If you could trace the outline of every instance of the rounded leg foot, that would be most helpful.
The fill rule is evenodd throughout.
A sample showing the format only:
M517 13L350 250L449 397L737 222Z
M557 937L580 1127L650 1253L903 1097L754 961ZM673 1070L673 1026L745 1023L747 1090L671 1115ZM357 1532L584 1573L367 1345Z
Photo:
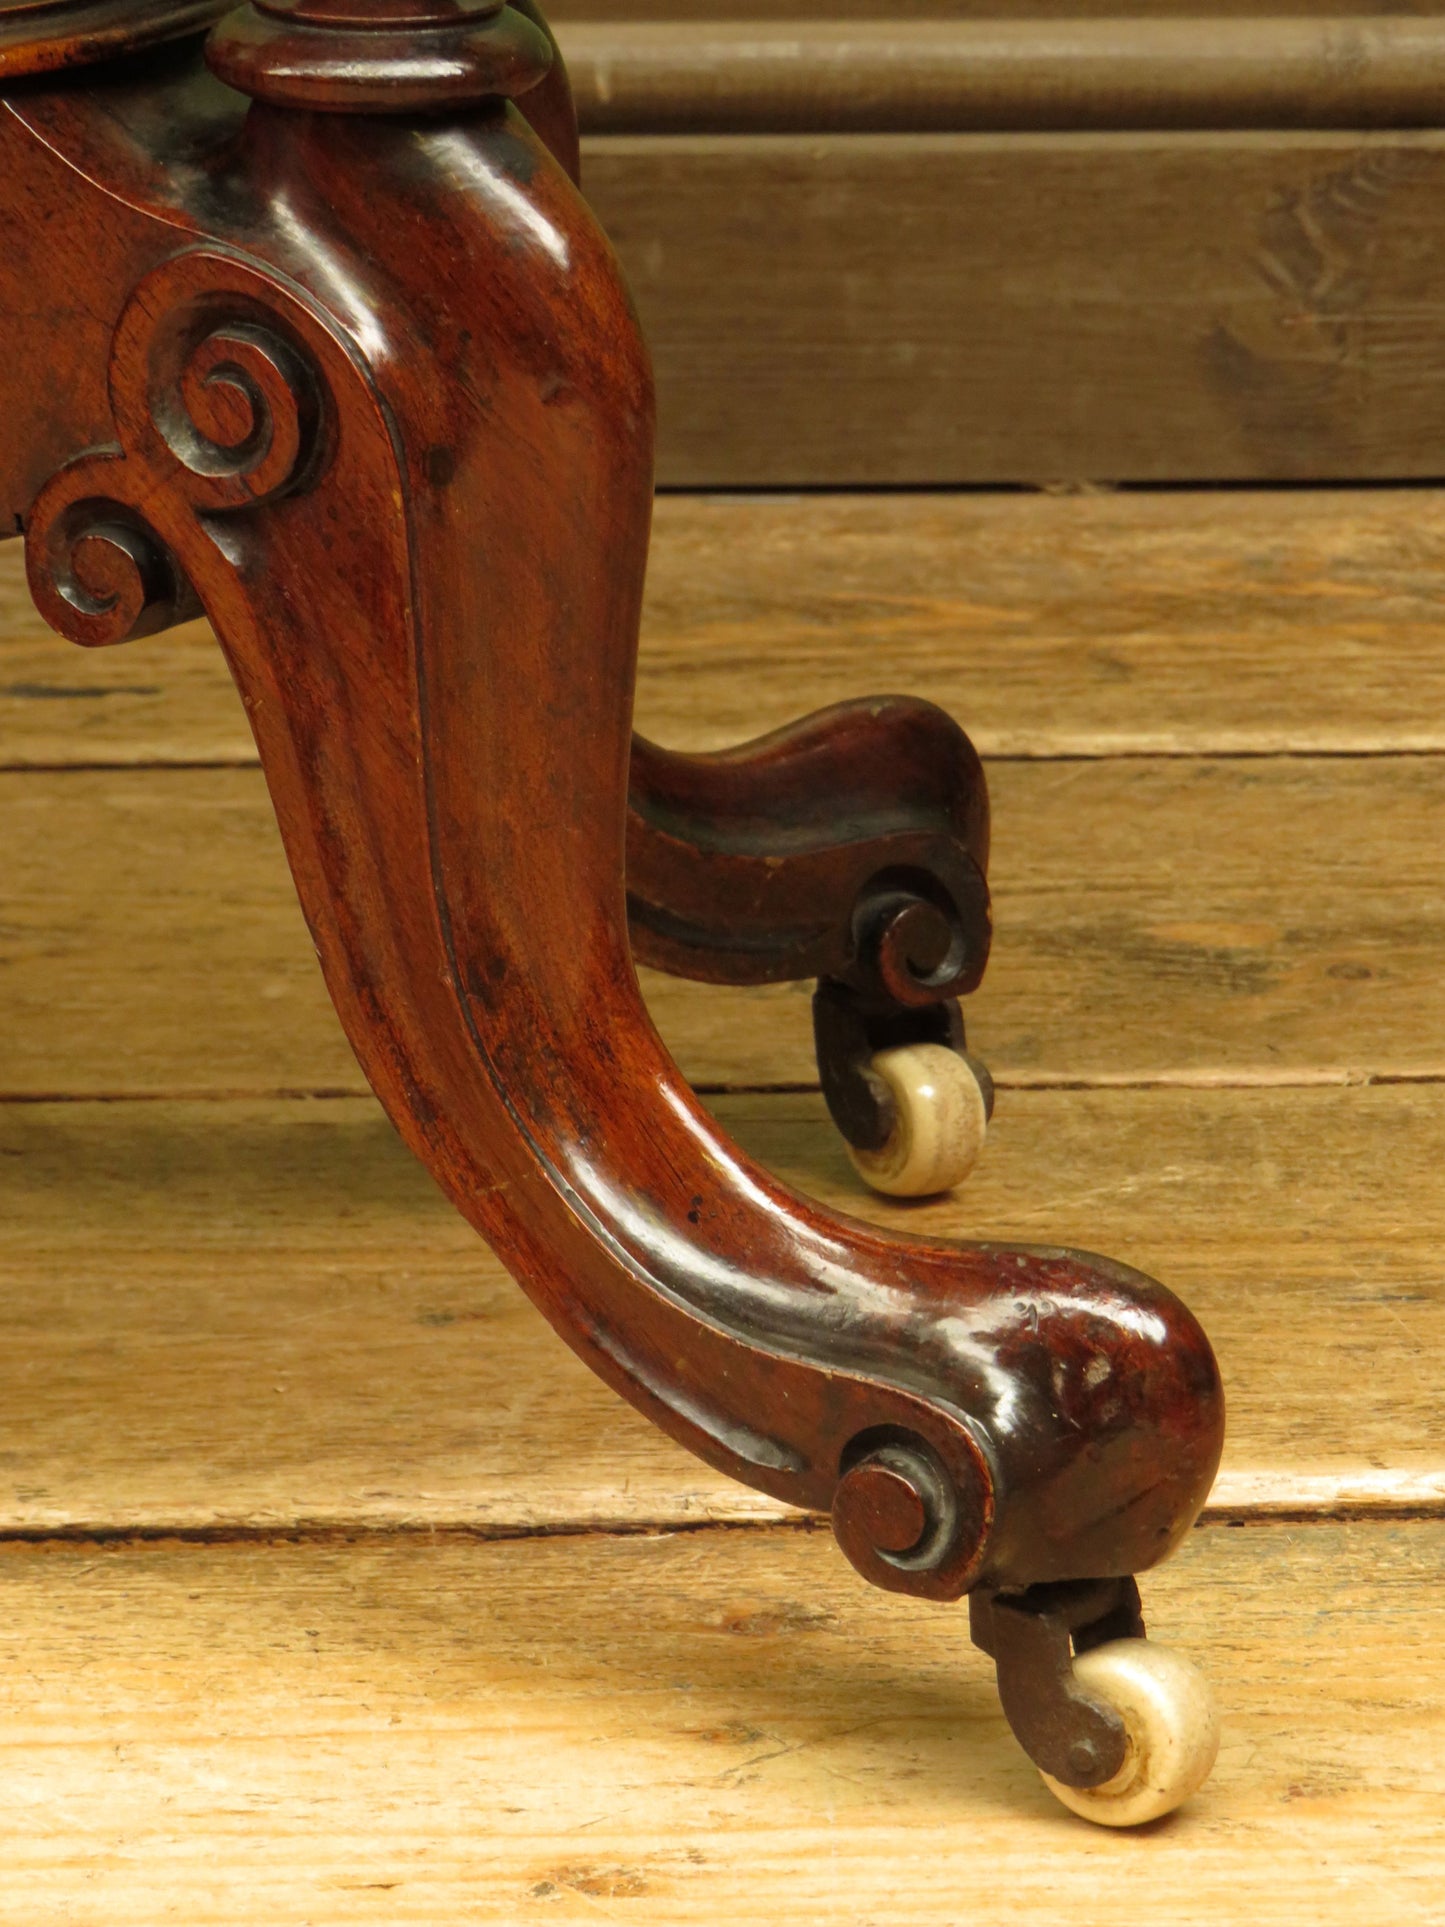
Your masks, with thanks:
M1208 1682L1192 1662L1172 1650L1138 1638L1116 1639L1082 1654L1074 1661L1074 1677L1087 1694L1118 1712L1126 1731L1127 1756L1119 1772L1102 1785L1077 1788L1043 1771L1044 1782L1071 1811L1097 1824L1118 1828L1134 1827L1176 1810L1205 1783L1214 1765L1219 1745L1219 1725Z

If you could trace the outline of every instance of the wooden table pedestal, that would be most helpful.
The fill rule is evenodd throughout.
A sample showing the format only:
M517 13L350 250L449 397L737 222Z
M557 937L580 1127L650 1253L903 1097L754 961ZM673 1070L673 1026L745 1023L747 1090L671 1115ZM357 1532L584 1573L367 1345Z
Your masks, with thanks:
M34 0L0 9L4 504L42 614L77 644L112 645L205 611L244 697L324 977L359 1060L403 1137L569 1343L605 1380L708 1463L793 1504L830 1512L843 1552L875 1585L943 1600L971 1594L973 1635L996 1659L1004 1709L1032 1757L1078 1809L1122 1825L1174 1806L1209 1769L1214 1731L1195 1675L1145 1644L1134 1577L1176 1547L1206 1499L1220 1454L1223 1408L1216 1363L1200 1327L1166 1290L1121 1266L1071 1251L900 1240L805 1202L747 1159L698 1104L648 1021L632 961L729 984L815 978L820 1071L835 1119L879 1183L916 1191L949 1178L958 1141L981 1136L988 1081L966 1058L958 998L978 984L988 955L987 797L977 757L957 725L926 704L895 698L841 707L726 755L678 756L631 737L631 699L652 497L653 407L649 360L611 251L577 189L577 132L561 58L534 7L491 0L268 0L216 22L212 0Z

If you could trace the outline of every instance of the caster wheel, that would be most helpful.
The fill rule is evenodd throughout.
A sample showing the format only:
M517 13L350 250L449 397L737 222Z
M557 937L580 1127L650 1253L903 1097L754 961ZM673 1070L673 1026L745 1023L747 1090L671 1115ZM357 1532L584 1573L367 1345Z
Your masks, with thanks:
M1094 1788L1075 1788L1043 1774L1046 1784L1067 1807L1087 1820L1110 1827L1130 1827L1161 1817L1177 1808L1203 1785L1214 1765L1219 1743L1219 1726L1209 1687L1198 1669L1181 1655L1146 1640L1129 1638L1109 1642L1080 1656L1074 1663L1075 1678L1094 1696L1115 1708L1124 1717L1129 1750L1122 1770L1110 1781Z
M913 1044L880 1052L871 1059L871 1069L886 1082L895 1102L896 1124L886 1144L878 1151L863 1151L849 1145L849 1154L858 1172L874 1190L896 1197L925 1197L945 1191L960 1183L972 1170L984 1146L988 1124L988 1103L977 1075L966 1058L941 1044Z

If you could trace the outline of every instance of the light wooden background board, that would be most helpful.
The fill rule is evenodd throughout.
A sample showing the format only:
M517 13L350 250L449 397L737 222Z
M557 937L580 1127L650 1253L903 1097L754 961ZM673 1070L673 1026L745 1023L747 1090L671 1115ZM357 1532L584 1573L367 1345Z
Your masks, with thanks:
M1430 478L1439 475L1445 404L1438 339L1445 288L1441 219L1445 132L775 134L599 135L584 146L584 185L624 263L653 352L659 393L659 479L670 487L727 487Z
M775 21L779 18L841 20L878 18L878 0L552 0L546 11L548 19L564 27L574 21L657 21L672 22ZM1230 18L1264 11L1247 0L1005 0L890 0L889 15L901 19L1150 17L1181 15L1198 18ZM1431 15L1441 12L1441 0L1269 0L1270 17L1317 16Z
M657 364L662 482L679 488L1437 478L1445 408L1436 345L1441 298L1440 0L1211 0L894 0L559 0L552 11L576 72L587 192L623 258ZM875 73L859 33L888 36Z
M1230 1393L1231 1443L1204 1525L1145 1589L1155 1632L1197 1654L1218 1685L1228 1735L1214 1781L1190 1810L1134 1839L1091 1833L1052 1805L1010 1738L960 1612L870 1595L815 1525L696 1466L583 1372L409 1159L368 1095L323 996L235 695L203 627L91 655L47 637L29 607L14 545L0 558L0 1394L2 1922L204 1923L792 1920L866 1927L982 1921L1425 1922L1444 1919L1445 1215L1445 676L1438 636L1445 493L1402 491L660 499L638 718L659 739L711 747L828 699L898 688L941 700L977 733L996 799L997 952L970 1033L1000 1077L998 1123L977 1179L950 1201L906 1207L867 1197L853 1178L814 1089L803 991L742 995L647 980L658 1022L724 1122L789 1181L839 1207L921 1231L1092 1244L1163 1276L1198 1308L1217 1344Z
M558 0L551 10L577 73L587 191L624 260L657 363L662 482L677 487L841 486L1431 479L1438 476L1443 410L1438 334L1441 221L1440 0L1126 0L769 0ZM875 78L858 34L889 35ZM838 65L843 42L856 46L851 82Z
M1438 16L1279 16L899 17L891 13L870 17L571 21L561 28L579 121L584 134L955 133L1294 131L1436 128L1445 69L1445 25ZM1067 308L1071 290L1061 283L1055 300Z

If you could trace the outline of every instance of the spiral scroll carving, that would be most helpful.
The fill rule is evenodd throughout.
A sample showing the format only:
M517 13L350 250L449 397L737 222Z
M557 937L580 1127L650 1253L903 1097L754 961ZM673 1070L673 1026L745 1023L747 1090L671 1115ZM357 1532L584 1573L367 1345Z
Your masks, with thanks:
M986 1556L995 1513L995 1477L981 1449L969 1439L970 1451L961 1452L965 1434L950 1438L944 1452L916 1435L887 1428L855 1440L834 1494L831 1516L838 1544L850 1561L870 1582L885 1589L953 1597L972 1583Z
M977 986L988 956L991 925L988 891L981 873L970 863L962 862L953 892L935 875L892 873L875 878L861 897L854 914L854 944L861 985L904 1008L921 1009L964 995Z
M112 347L109 385L121 446L87 452L51 477L26 518L27 567L32 593L43 616L65 636L88 647L108 645L153 632L201 611L201 603L180 556L199 531L209 535L209 552L237 557L233 525L249 512L309 486L318 478L326 460L328 409L324 383L300 339L276 310L292 297L231 256L198 250L164 265L139 285L120 320Z
M194 590L169 549L141 516L117 501L100 498L75 501L37 526L33 518L26 542L31 591L42 616L58 631L85 647L104 647L158 631L201 611Z
M192 492L197 505L216 509L252 507L285 493L298 482L317 446L318 410L315 388L304 362L282 339L253 324L241 323L217 327L197 342L185 362L177 389L154 398L154 419L173 454L204 487Z

